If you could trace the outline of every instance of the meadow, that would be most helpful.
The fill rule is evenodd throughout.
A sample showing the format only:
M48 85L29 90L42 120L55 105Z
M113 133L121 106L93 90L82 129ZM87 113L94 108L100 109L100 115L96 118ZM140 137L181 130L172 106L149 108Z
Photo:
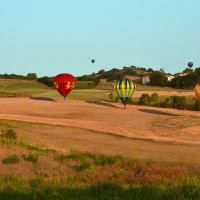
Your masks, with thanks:
M65 101L55 90L33 81L13 80L1 80L0 85L2 98L0 98L1 111L0 116L0 192L1 199L102 199L153 199L200 199L200 169L199 140L200 114L195 111L183 111L167 108L153 108L136 105L129 105L125 111L120 103L110 103L109 94L113 91L101 85L101 89L95 88L87 82L79 84L77 88L73 90ZM172 92L169 88L142 87L138 87L138 92L148 91L152 92L159 91L166 96ZM16 140L2 134L7 130L14 130L17 135ZM190 95L192 91L178 90L174 92Z

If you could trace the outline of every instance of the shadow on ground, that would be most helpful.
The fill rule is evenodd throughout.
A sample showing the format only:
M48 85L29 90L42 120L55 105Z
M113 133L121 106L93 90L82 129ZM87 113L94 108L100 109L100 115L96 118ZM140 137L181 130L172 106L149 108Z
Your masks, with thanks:
M57 101L51 98L43 97L32 97L29 99L36 100L48 101L52 101L56 102Z
M89 100L91 101L84 101L90 104L94 104L98 105L111 107L118 108L118 107L109 103L104 102L100 101L95 101Z
M138 111L144 112L148 113L161 115L172 116L180 116L182 115L174 114L170 113L156 110L146 109L138 109Z

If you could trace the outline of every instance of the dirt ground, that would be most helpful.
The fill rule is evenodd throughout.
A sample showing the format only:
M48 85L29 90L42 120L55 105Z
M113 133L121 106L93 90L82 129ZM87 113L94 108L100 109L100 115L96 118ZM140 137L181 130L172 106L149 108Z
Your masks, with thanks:
M0 98L0 119L16 120L28 122L34 122L52 125L60 125L68 130L65 131L58 126L56 131L51 132L49 128L42 130L36 125L31 133L30 128L25 131L23 136L27 139L30 137L33 142L43 145L46 145L47 142L51 144L48 147L66 150L65 142L71 138L70 142L75 144L68 147L76 149L77 144L87 151L89 147L94 150L100 147L104 148L103 144L107 144L107 153L121 151L120 149L125 149L120 154L130 150L129 154L137 148L137 152L148 154L149 159L154 153L159 151L163 155L167 152L168 158L172 159L176 159L179 151L182 151L181 159L185 158L190 159L193 155L194 159L200 156L197 153L200 146L200 112L192 111L147 107L143 106L129 105L124 110L122 104L116 103L111 103L95 101L86 101L67 99L66 100L35 97L36 98ZM115 137L115 135L125 136L126 138ZM36 135L44 135L40 138L36 137ZM59 141L55 138L59 134ZM133 138L138 140L131 140L127 138ZM155 154L154 157L161 156ZM197 162L200 163L200 158ZM37 138L37 141L33 138ZM116 143L114 144L115 139Z

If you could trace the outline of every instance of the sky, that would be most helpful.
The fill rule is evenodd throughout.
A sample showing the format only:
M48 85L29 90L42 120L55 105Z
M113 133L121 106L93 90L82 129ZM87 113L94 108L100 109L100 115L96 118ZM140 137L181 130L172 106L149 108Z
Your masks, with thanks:
M115 68L121 69L124 66L129 66L133 65L139 67L152 68L156 71L163 67L166 73L175 73L183 71L190 60L194 63L193 68L200 67L200 1L198 0L0 0L0 74L16 74L25 75L28 73L36 73L38 77L47 76L54 76L60 73L69 73L75 76L80 76L86 74L97 73L100 69L108 70ZM97 60L93 65L91 59Z

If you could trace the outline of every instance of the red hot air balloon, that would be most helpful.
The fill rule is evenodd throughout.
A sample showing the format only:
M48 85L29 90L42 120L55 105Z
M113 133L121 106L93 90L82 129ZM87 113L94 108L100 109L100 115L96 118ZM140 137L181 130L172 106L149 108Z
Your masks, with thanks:
M76 80L75 79L71 74L60 74L56 76L53 81L55 87L60 94L66 98L66 97L71 91L74 88Z

